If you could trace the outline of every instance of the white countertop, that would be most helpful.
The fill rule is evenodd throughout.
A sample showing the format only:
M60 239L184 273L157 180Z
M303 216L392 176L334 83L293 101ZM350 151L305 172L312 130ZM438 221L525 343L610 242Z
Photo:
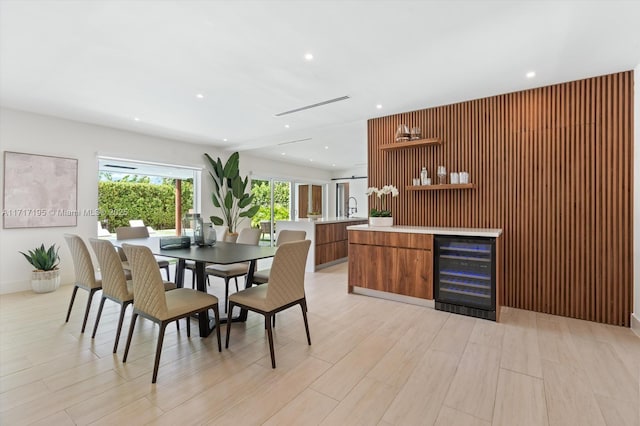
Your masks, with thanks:
M335 217L333 218L321 218L313 220L306 218L301 218L293 220L279 220L276 222L289 222L310 223L322 224L333 223L347 222L360 221L366 221L369 219L366 217Z
M503 229L475 228L434 227L408 226L374 227L372 227L367 224L363 224L361 225L354 225L347 227L347 230L355 230L379 232L388 232L411 233L423 234L446 235L464 236L487 237L498 238L501 234Z

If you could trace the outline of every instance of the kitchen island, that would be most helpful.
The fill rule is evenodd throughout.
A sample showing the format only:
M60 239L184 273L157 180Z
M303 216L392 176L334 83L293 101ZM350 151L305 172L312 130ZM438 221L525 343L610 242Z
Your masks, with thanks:
M276 228L277 232L284 230L302 230L306 231L306 239L312 240L305 270L312 273L318 269L346 261L348 257L348 238L347 227L354 225L367 224L368 218L346 217L338 217L336 218L324 218L315 220L307 219L301 219L276 222Z

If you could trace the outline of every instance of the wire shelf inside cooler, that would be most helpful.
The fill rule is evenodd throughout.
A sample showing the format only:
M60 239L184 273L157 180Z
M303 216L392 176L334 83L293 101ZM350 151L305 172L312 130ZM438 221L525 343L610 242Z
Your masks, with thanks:
M460 277L470 279L484 280L491 281L491 276L486 276L488 275L470 273L470 272L450 270L441 270L440 273L441 275L445 275L453 277Z
M491 263L491 258L481 258L465 256L453 255L441 255L440 258L443 259L455 259L468 261L487 262Z
M464 290L447 287L441 287L440 290L444 292L453 293L467 296L472 297L477 297L481 298L490 299L491 298L491 294L476 293L468 290Z

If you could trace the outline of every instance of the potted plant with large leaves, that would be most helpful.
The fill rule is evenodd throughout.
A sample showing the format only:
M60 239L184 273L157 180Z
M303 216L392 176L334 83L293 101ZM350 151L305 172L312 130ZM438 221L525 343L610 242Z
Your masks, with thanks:
M45 249L44 243L41 246L29 251L28 254L20 252L33 267L35 268L32 273L32 278L31 282L33 291L37 293L45 293L54 291L60 286L60 278L58 266L59 256L54 243L49 249Z
M247 189L249 181L247 177L241 178L239 171L239 152L234 152L227 160L224 164L219 157L215 160L207 154L204 154L208 160L212 170L209 170L214 186L211 199L214 206L220 208L222 212L222 216L210 216L210 220L216 225L226 225L231 236L237 235L236 230L240 222L246 218L252 218L259 210L259 205L252 205L253 200L253 196Z

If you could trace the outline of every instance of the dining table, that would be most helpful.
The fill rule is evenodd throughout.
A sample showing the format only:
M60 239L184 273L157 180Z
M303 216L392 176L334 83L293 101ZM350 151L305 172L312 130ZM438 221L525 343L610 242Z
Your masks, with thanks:
M220 264L225 265L244 262L249 262L248 272L245 281L245 288L251 287L253 283L253 275L255 271L257 260L274 257L277 247L272 247L223 242L217 242L212 246L201 246L193 245L187 248L178 248L164 249L160 247L160 237L143 238L111 241L117 246L121 246L123 243L148 247L154 255L177 259L175 282L178 288L183 288L185 266L186 260L195 262L196 286L198 291L207 292L205 268L207 264ZM209 315L207 311L198 315L200 337L207 337L218 325L213 317ZM248 311L243 309L237 317L232 317L231 322L246 322ZM226 323L229 319L220 317L220 323ZM227 315L231 317L231 311Z

